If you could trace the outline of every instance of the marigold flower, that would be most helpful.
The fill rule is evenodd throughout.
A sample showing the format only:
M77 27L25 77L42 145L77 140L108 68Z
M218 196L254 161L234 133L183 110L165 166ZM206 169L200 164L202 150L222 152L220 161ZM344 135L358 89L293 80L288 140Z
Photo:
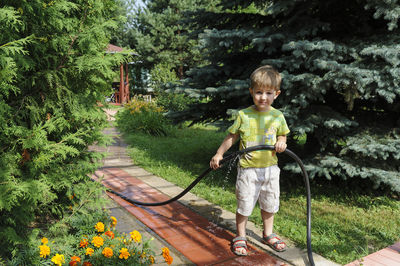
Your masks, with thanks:
M111 216L110 219L112 220L111 225L113 227L115 227L117 223L117 219L113 216Z
M88 262L83 262L83 264L81 265L86 266L93 266L92 263Z
M82 239L80 242L79 246L82 248L86 248L89 244L88 240L85 238L86 239Z
M113 256L113 250L111 248L107 247L103 249L102 253L105 257L110 258Z
M125 259L125 260L129 258L130 255L127 248L121 248L119 258L121 259Z
M50 255L50 247L49 247L46 245L41 245L39 246L40 252L40 257L45 258Z
M79 262L81 261L80 257L76 256L72 256L71 259L72 260Z
M49 244L48 243L48 239L45 237L44 236L41 240L41 244L42 243L45 245Z
M52 257L51 261L58 266L60 266L64 263L65 263L64 255L60 254L57 253L56 255Z
M173 258L170 256L169 249L167 247L163 247L165 248L162 248L162 255L164 258L167 264L169 265L173 262Z
M103 246L104 242L103 238L99 236L94 236L92 242L95 247L98 247Z
M169 249L167 247L163 247L165 248L162 248L162 253L163 257L168 256L169 256Z
M114 239L115 236L113 232L111 231L106 231L105 234L106 235L110 237L112 239Z
M168 255L169 256L164 257L165 260L168 265L172 264L173 260L173 258L172 257Z
M84 254L91 256L94 252L95 251L91 248L87 248L86 251L86 253Z
M99 232L104 232L104 228L105 228L104 224L102 222L98 222L95 226L95 229Z
M151 264L154 264L155 260L153 256L151 254L149 257Z
M80 257L76 256L72 256L71 259L70 263L69 261L69 266L77 266L80 261L81 261Z
M137 243L141 241L141 235L137 230L133 230L135 231L130 232L131 238L132 239L136 242L137 242Z

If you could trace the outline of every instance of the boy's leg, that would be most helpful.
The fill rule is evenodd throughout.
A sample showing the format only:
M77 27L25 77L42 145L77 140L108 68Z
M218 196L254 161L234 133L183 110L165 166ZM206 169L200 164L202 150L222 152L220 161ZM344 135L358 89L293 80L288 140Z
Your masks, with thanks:
M273 231L274 213L265 212L264 210L261 210L261 214L263 222L263 229L264 227L263 234L263 239L267 239L265 238L269 236L273 233ZM278 244L277 243L276 248L278 250L283 250L286 248L286 244L283 242ZM276 242L280 240L276 238L270 238L272 239L268 240L268 243L272 245Z
M260 192L260 199L259 199L261 210L261 214L263 222L264 229L263 234L263 240L276 251L282 251L286 250L286 245L277 235L273 233L274 214L279 210L279 195L280 197L279 178L280 171L279 166L275 165L266 168L265 175L265 179Z
M248 218L247 216L244 216L236 212L236 221L237 235L236 237L243 237L245 240L246 234L246 226ZM241 246L238 246L234 248L234 252L238 255L247 255L247 250L246 248ZM237 240L235 243L247 245L246 241L244 240ZM235 240L237 238L233 239Z
M246 228L248 217L242 215L237 212L236 213L236 220L237 236L246 237Z
M268 235L272 234L273 230L274 214L272 213L267 212L263 210L261 210L261 214L263 222L263 224L264 232L263 230L264 236L268 236Z

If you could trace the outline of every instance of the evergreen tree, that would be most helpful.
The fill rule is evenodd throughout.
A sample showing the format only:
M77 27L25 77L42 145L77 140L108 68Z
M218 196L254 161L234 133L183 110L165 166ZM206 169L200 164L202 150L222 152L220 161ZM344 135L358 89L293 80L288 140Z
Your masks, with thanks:
M395 192L400 193L400 141L399 132L400 122L399 85L400 79L399 34L398 19L400 15L400 6L397 0L380 1L376 0L336 1L297 0L269 1L230 1L222 0L221 12L199 14L196 20L206 28L213 26L214 28L204 30L200 37L202 53L207 56L209 64L191 69L181 86L174 87L175 92L184 92L193 97L205 99L186 112L179 113L178 118L198 122L229 118L229 109L236 109L248 106L251 102L248 90L250 73L259 66L269 64L277 68L283 75L282 93L275 104L285 113L290 128L292 140L307 137L301 154L307 163L307 170L312 178L316 176L368 179L375 188L388 186ZM294 166L286 166L293 171L300 171Z
M116 3L112 0L97 1L93 0L26 1L2 0L0 6L0 183L0 214L2 218L0 222L0 257L6 258L16 254L16 249L26 244L30 234L28 226L36 217L52 215L61 215L71 203L71 195L79 195L82 183L89 182L87 175L95 170L97 166L94 162L99 158L98 154L88 151L88 146L96 142L102 144L105 140L100 131L105 124L105 116L97 106L97 102L103 100L110 90L110 80L113 76L112 67L123 61L123 55L105 54L111 30L117 26L115 13Z
M131 10L132 14L128 22L128 27L125 32L126 42L132 48L137 51L138 57L135 66L137 72L136 79L144 79L147 77L140 74L144 72L150 74L151 78L157 83L163 82L163 80L158 80L158 73L160 69L166 72L174 72L176 75L170 75L172 81L185 77L185 72L190 68L197 64L201 58L196 48L197 42L197 35L192 35L193 28L186 19L188 12L200 8L213 7L215 1L195 0L150 0L146 2L146 7ZM128 6L133 6L135 1L128 1ZM144 81L139 81L140 84L144 84Z

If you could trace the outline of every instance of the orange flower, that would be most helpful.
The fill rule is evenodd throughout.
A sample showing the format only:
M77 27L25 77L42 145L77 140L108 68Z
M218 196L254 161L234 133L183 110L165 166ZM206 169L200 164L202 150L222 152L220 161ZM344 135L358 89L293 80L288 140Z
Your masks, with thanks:
M83 239L80 241L80 245L79 246L83 248L86 248L89 244L88 240L87 239Z
M80 261L81 261L80 257L76 256L72 256L71 259L71 261L69 263L70 266L77 266Z
M124 248L123 247L120 251L120 253L119 258L121 259L125 259L125 260L129 258L130 254L129 255L128 249Z
M45 245L49 244L48 243L48 239L45 237L44 236L41 240L41 244L42 243Z
M172 264L173 260L174 259L170 256L169 251L169 249L167 247L163 247L165 248L162 248L162 254L165 260L168 265Z
M107 247L103 249L102 253L105 257L110 258L113 256L113 250L111 248Z
M111 231L106 231L105 234L106 235L110 237L112 239L114 239L114 233Z
M99 236L94 236L92 242L95 247L98 247L103 246L104 242L103 238Z
M86 255L87 255L91 256L94 252L95 251L91 248L87 248L86 251Z
M167 257L164 257L165 260L168 265L172 264L173 260L173 258L172 257L168 255Z
M102 222L98 222L95 226L95 229L99 232L104 232L104 228L105 228L104 224Z
M89 262L83 262L83 264L81 265L86 266L94 266Z
M163 247L165 248L162 248L162 254L165 258L165 256L169 256L169 249L167 247Z

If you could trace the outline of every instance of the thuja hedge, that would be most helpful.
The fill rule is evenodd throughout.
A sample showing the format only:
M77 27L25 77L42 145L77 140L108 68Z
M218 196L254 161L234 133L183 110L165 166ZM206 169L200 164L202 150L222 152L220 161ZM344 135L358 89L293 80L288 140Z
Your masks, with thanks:
M88 146L96 142L100 144L106 141L100 131L105 124L105 116L95 104L103 99L108 90L113 73L112 68L124 60L123 55L105 53L111 32L116 26L120 19L117 15L118 4L114 0L59 0L55 1L29 0L2 0L0 4L0 203L0 258L9 259L21 247L25 244L30 235L30 228L37 219L60 217L68 207L77 185L83 182L96 167L95 163L99 155L88 151Z

